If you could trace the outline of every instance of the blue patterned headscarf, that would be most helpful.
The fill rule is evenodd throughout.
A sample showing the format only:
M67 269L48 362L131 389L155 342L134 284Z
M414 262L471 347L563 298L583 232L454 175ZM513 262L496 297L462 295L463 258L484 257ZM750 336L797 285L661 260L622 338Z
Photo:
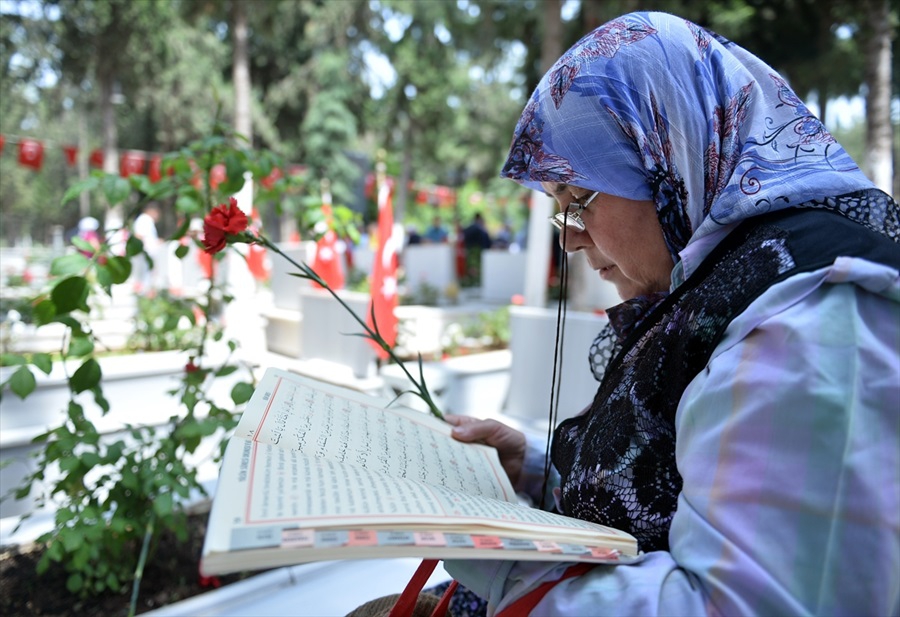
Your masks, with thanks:
M519 119L502 175L539 191L541 182L558 182L630 199L654 201L669 250L688 276L708 252L736 223L753 216L816 199L875 187L775 70L744 49L684 19L661 13L634 13L620 17L591 32L568 50L542 79Z

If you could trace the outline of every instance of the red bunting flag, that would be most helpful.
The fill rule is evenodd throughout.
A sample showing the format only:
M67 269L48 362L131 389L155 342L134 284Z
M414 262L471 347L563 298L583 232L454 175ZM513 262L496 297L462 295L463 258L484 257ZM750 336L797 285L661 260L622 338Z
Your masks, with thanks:
M0 135L0 153L2 153L5 143L5 138L1 133Z
M145 157L142 152L134 151L130 151L123 154L120 158L120 175L123 177L127 177L134 174L144 174Z
M324 223L327 227L326 231L317 242L315 255L312 261L312 268L333 290L342 289L345 284L345 276L340 254L337 248L337 235L332 227L333 223L333 217L331 195L327 189L322 192L322 211L324 218ZM316 283L312 283L316 287L322 287Z
M159 182L162 178L162 155L155 155L150 158L148 173L148 177L152 183Z
M393 220L391 188L387 182L382 182L378 192L378 248L374 257L371 285L371 302L367 317L367 324L373 329L377 326L377 330L388 345L392 347L396 342L397 320L394 311L398 303L397 266L397 244L393 234ZM379 357L386 358L388 354L374 342L369 341L377 350ZM374 325L372 321L373 312L375 320Z
M29 167L35 170L40 170L42 166L44 150L43 144L38 141L30 139L22 139L19 143L19 154L18 159L20 164L24 166Z
M103 150L98 148L92 151L89 157L89 161L92 166L98 168L102 168L104 163L104 155Z
M67 145L62 147L65 155L67 165L71 167L75 165L77 161L77 156L78 150L76 146L72 145Z

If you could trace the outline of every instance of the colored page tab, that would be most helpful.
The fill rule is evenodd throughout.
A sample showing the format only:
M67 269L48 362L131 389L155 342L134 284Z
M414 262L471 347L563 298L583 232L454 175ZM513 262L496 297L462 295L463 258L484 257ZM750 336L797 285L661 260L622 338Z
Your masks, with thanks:
M590 552L591 556L599 559L610 560L617 560L620 555L620 551L612 549L608 549L599 547L589 547Z
M545 552L561 552L561 548L557 543L548 541L539 541L534 541L538 551Z
M414 535L415 546L421 546L442 547L448 545L443 533L439 532L415 532Z
M315 538L314 543L316 548L323 548L338 547L346 545L348 542L348 531L317 531L315 534Z
M502 538L503 548L509 550L537 550L537 547L533 541L523 539L509 538Z
M464 534L448 533L444 534L447 547L458 548L471 548L475 546L470 535Z
M348 546L378 546L378 537L376 532L368 530L352 530L348 532Z
M570 544L559 544L560 551L564 554L586 554L590 552L588 548L582 545Z
M281 547L286 548L304 548L313 546L314 542L314 531L307 529L283 529L281 536Z
M503 542L498 536L473 535L472 540L476 548L483 549L503 549Z
M383 532L378 532L378 544L382 546L398 546L415 545L415 540L413 532L400 531L387 531Z

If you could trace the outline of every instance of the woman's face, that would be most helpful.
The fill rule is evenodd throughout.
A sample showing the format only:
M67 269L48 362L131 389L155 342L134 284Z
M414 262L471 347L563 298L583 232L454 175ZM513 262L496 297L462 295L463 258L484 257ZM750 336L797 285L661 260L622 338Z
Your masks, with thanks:
M625 300L653 292L666 291L670 288L670 276L674 265L665 243L653 201L636 201L600 193L580 213L586 229L582 231L569 227L560 233L560 243L566 252L583 251L590 265L601 278L614 284L621 298ZM593 192L564 184L546 182L541 184L546 192L555 198L562 213L569 203L589 196Z

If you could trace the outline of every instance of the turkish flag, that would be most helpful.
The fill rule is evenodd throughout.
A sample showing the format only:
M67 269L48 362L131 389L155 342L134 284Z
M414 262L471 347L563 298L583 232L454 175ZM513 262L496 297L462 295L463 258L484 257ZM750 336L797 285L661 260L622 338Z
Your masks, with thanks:
M322 210L325 222L328 228L322 237L318 240L315 255L313 259L312 268L327 284L331 289L336 290L343 288L345 284L345 277L341 260L341 256L337 248L337 235L332 228L332 211L331 196L329 192L325 191L322 196ZM312 282L315 287L322 287L316 283Z
M40 170L42 166L44 148L41 142L31 139L22 139L19 143L19 163L24 166L33 168L35 170Z
M393 235L393 217L390 185L386 182L379 187L378 198L378 247L374 258L371 282L371 301L367 317L367 323L372 330L377 330L388 346L393 347L396 341L397 321L394 311L398 304L397 265L397 243ZM386 358L388 354L373 341L370 341L381 358ZM375 323L371 320L374 314Z
M123 153L120 159L120 175L123 177L127 177L133 174L143 174L145 163L145 157L143 153L134 151Z
M75 165L77 161L77 154L78 150L76 146L68 145L63 147L63 149L65 156L67 164L70 167Z

